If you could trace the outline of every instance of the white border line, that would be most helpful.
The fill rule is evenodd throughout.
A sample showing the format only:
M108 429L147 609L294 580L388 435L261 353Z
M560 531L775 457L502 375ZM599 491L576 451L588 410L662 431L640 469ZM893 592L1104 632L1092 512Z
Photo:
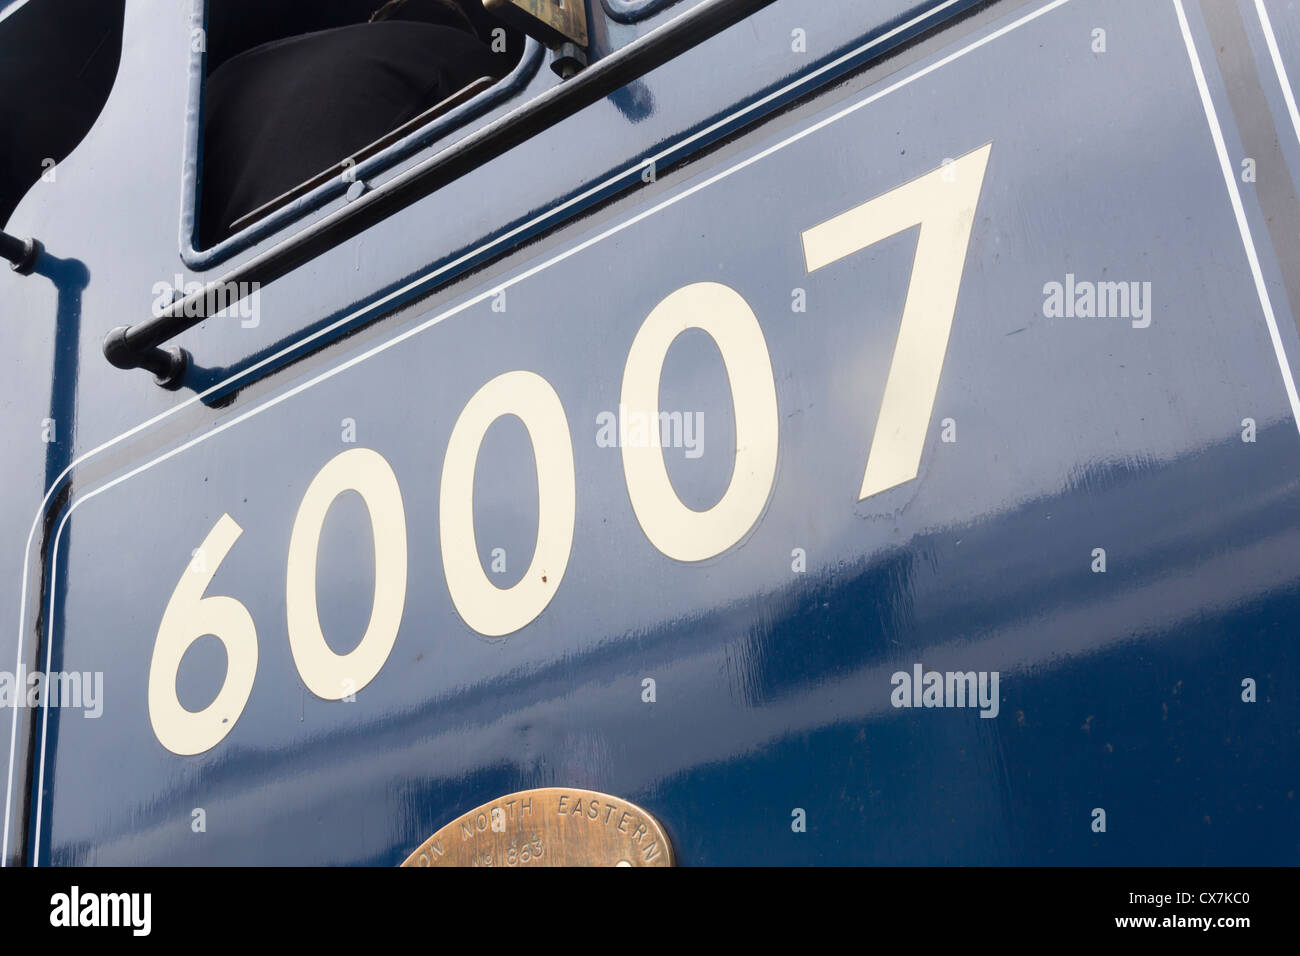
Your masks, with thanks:
M1182 0L1173 0L1184 42L1188 53L1197 87L1213 141L1250 268L1293 415L1294 424L1300 433L1300 400L1281 338L1251 232L1217 115L1185 13Z
M59 525L51 555L56 555L65 525L77 507L106 490L343 371L403 341L592 246L791 145L1062 5L1070 0L1053 0L1037 9L756 154L533 267L287 391L255 407L164 454L77 498L67 509ZM28 548L52 491L75 465L287 353L418 285L562 209L681 148L685 144L786 93L814 77L933 16L960 0L949 0L881 36L665 150L649 160L638 163L578 197L415 281L324 329L317 331L219 384L115 438L74 461L55 481L34 521ZM48 719L48 700L43 702L42 736L36 802L35 833L32 854L33 866L38 866ZM2 865L7 859L17 708L10 738L11 743ZM19 662L21 657L27 574L25 562L23 600L20 613ZM51 668L53 618L48 618L46 672ZM56 586L57 562L51 562L51 595Z
M1292 125L1298 140L1300 140L1300 116L1292 88L1282 61L1270 20L1262 0L1254 0L1272 62L1280 84Z

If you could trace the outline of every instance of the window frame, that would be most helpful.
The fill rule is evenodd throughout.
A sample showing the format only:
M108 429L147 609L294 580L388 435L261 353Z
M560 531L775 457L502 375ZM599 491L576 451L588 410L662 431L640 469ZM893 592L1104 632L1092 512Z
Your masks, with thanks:
M198 217L201 199L202 155L202 123L207 60L206 35L209 0L191 0L189 43L188 89L184 141L179 241L181 259L188 268L197 271L213 268L268 238L308 227L323 207L346 194L353 180L364 182L413 160L421 152L437 148L448 133L463 129L484 114L524 90L539 71L545 58L545 47L528 35L518 63L496 83L351 166L349 178L334 176L206 248L198 248Z
M680 1L678 0L600 0L601 4L608 15L612 20L626 24L635 23L652 15Z

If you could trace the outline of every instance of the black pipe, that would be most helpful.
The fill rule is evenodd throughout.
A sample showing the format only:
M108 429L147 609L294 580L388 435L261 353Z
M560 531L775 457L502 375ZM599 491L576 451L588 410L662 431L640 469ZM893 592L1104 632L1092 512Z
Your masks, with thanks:
M178 299L159 315L134 326L115 328L104 341L104 355L118 368L146 367L161 379L172 381L184 350L160 350L158 346L206 319L208 303L218 301L223 309L238 301L238 290L265 285L528 139L536 132L593 103L766 6L775 0L707 0L507 114L475 131L442 152L428 158L268 250L252 258L190 296Z

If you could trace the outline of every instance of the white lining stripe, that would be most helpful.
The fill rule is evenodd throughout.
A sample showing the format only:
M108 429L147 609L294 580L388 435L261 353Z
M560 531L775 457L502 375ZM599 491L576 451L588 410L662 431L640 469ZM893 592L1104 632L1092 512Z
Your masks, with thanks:
M1256 0L1256 7L1272 62L1280 84L1293 128L1300 142L1300 117L1293 91L1283 64L1268 14L1261 0Z
M1277 325L1271 300L1269 296L1220 125L1183 7L1182 0L1173 0L1180 27L1229 196L1256 288L1292 412L1294 425L1300 433L1300 401Z

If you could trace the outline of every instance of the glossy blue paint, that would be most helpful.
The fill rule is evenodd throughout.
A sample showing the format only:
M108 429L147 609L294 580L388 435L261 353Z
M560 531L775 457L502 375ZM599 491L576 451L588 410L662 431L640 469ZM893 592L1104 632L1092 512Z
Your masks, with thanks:
M181 337L200 368L178 394L106 365L97 349L109 327L145 317L153 284L175 273L189 48L155 42L184 23L131 4L119 81L99 122L50 183L32 191L6 228L47 244L38 276L0 278L12 342L3 415L14 449L0 460L6 491L0 578L28 585L0 594L0 653L42 667L105 673L104 715L16 712L18 798L29 739L33 785L9 828L34 863L393 863L460 811L524 786L586 786L631 798L661 819L682 863L1290 863L1298 848L1295 791L1300 439L1172 3L1000 3L961 18L962 3L935 12L946 25L919 42L853 51L936 5L778 3L261 291L256 326L214 318ZM773 366L780 418L780 463L764 514L740 544L699 565L657 553L631 513L618 449L597 444L597 414L616 409L626 352L645 316L670 291L699 280L727 283L758 315ZM438 542L438 487L449 433L461 409L483 382L514 368L544 375L565 404L578 478L575 544L558 594L536 621L505 639L482 638L459 620L447 594ZM305 690L287 648L283 570L295 511L312 476L341 450L343 419L394 467L406 507L410 571L403 626L385 668L351 703L321 701ZM914 228L809 276L799 232L990 141L992 146L932 423L916 481L856 502L916 248ZM164 751L150 729L145 690L157 623L192 551L224 512L245 529L208 590L244 601L259 629L259 670L248 705L223 743L194 758ZM677 493L695 509L716 502L731 474L735 414L717 348L696 331L671 346L659 398L664 407L702 412L704 455L665 452ZM517 420L491 428L479 456L474 507L481 560L504 548L507 585L527 566L538 521L535 462ZM373 560L364 508L350 495L332 509L322 537L318 605L332 646L349 650L369 615ZM1152 283L1153 321L1045 318L1043 285L1069 275ZM892 673L926 668L1000 671L1000 713L891 707ZM1245 189L1242 207L1292 375L1300 343L1264 207ZM225 656L211 637L195 645L177 682L181 701L197 709L216 693ZM1196 7L1189 26L1233 158L1238 124ZM57 442L35 441L44 418L59 423ZM1241 678L1258 681L1258 702L1241 702ZM1107 549L1107 573L1090 571L1093 548ZM191 832L193 808L206 809L207 833ZM1108 813L1106 834L1089 828L1095 806ZM793 28L806 30L809 53L791 50ZM1108 52L1091 51L1096 26L1107 28ZM792 809L806 810L808 832L791 831ZM643 678L656 679L657 702L641 701ZM1255 443L1240 440L1245 417L1259 425ZM792 572L792 549L806 551L807 572ZM147 128L158 150L132 151Z

